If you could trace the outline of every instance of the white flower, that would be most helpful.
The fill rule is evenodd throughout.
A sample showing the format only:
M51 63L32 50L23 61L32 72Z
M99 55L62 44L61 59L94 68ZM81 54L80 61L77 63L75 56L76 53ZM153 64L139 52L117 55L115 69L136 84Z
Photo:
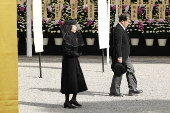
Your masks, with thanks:
M71 7L69 6L68 5L67 10L71 10Z
M48 23L50 22L50 18L45 18L43 19L47 22L45 23Z
M84 9L89 6L86 4L84 6L83 4L83 9Z
M20 4L20 7L24 7L24 5L22 4Z
M60 30L57 30L57 33L60 33Z
M54 23L54 25L58 24L59 20L55 20Z
M48 5L47 7L49 12L52 12L52 7Z
M125 12L128 12L129 8L129 6L126 6L125 8Z
M145 7L145 4L140 4L139 8L144 7Z
M86 19L89 21L91 20L92 21L94 20L91 18Z
M165 20L163 19L159 19L156 21L161 22L165 22Z
M150 20L146 22L150 23L153 23L154 21L154 19L148 19Z
M110 4L111 7L115 6L113 5L115 4Z
M134 23L134 24L138 24L139 20L135 20Z

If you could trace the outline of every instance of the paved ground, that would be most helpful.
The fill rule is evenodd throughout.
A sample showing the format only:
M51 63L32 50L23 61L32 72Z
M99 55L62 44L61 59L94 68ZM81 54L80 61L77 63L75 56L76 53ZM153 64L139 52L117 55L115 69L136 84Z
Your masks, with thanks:
M132 56L131 59L134 65L138 82L138 89L142 89L144 93L137 96L114 97L108 96L110 86L113 74L110 68L110 64L105 64L105 73L102 72L102 67L101 56L83 56L79 58L81 65L86 81L88 87L88 91L79 93L78 100L84 107L73 109L64 109L63 106L64 100L64 96L60 92L61 66L62 56L42 56L42 74L43 78L39 78L39 71L38 56L34 56L30 58L23 56L19 56L18 66L19 76L19 109L20 113L170 113L170 65L170 56L158 56L154 57L142 56ZM121 92L128 95L128 89L127 84L126 77L124 74L122 81L121 88Z

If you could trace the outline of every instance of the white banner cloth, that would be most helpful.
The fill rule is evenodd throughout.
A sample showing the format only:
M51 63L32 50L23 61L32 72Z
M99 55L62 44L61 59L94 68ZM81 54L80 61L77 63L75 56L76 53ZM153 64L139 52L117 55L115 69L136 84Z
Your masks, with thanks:
M33 22L34 36L35 51L35 52L39 53L37 52L43 52L43 41L42 26L42 1L40 0L33 0Z
M108 2L107 4L107 0L98 0L98 27L99 41L100 49L109 48L109 39L110 23L110 0L108 0Z

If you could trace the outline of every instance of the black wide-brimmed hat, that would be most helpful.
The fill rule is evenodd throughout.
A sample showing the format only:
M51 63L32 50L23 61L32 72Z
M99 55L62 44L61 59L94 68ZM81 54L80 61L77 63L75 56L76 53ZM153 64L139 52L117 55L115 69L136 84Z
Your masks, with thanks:
M126 66L121 63L115 63L113 69L114 73L120 75L124 74L126 71Z
M63 34L63 39L67 44L72 46L73 47L83 46L84 44L84 42L80 31L80 29L81 31L80 26L77 26L78 24L76 20L65 20L64 24L61 26L62 36ZM76 25L77 29L78 28L76 32L75 33L71 32L72 26L72 25Z
M77 22L74 20L65 20L64 24L65 22L65 25L76 25Z

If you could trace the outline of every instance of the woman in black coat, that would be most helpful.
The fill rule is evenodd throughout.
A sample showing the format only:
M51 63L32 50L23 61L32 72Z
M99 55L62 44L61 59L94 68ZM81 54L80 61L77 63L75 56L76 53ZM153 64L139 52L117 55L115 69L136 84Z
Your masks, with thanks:
M77 93L84 91L88 90L87 89L86 83L80 66L78 58L78 57L82 54L78 53L78 46L80 46L84 45L80 32L78 31L77 30L76 24L77 24L75 20L66 20L62 28L63 38L63 52L62 67L61 86L61 93L64 94L65 94L65 99L64 108L76 108L75 106L81 106L83 106L79 104L76 99ZM72 98L69 102L69 95L72 94L73 94ZM74 106L72 105L76 105Z

